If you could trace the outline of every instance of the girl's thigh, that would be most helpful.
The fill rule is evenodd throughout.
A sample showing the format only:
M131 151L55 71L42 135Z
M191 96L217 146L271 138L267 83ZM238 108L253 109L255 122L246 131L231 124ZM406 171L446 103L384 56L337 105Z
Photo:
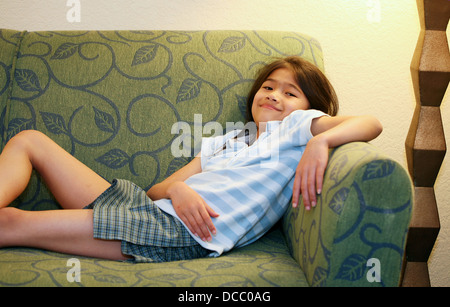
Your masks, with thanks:
M29 158L33 167L42 177L59 204L66 209L80 209L91 203L104 191L110 186L109 182L69 153L48 137L41 132L29 130L22 132L18 135L20 141L26 144L21 146L27 149Z

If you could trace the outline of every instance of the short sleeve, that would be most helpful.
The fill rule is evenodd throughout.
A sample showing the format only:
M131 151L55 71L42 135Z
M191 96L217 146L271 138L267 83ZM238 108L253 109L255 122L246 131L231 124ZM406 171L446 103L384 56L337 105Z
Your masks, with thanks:
M290 138L296 146L302 146L306 145L309 140L313 137L311 129L312 120L323 116L328 116L330 115L318 110L311 109L307 110L297 110L293 112L282 121L281 126L282 131L286 133L290 134Z

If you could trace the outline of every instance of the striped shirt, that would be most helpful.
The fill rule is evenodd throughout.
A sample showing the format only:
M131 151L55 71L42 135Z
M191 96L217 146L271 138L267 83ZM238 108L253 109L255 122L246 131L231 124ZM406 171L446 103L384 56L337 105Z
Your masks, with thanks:
M236 247L242 247L255 241L267 232L284 214L290 202L295 172L297 166L308 141L312 138L311 127L312 119L327 115L316 110L296 110L281 121L272 121L267 123L266 129L253 144L247 144L237 131L232 131L222 136L202 138L201 159L202 172L188 178L185 182L202 197L209 206L221 216L212 219L217 231L211 242L205 242L191 233L191 234L203 247L212 251L211 256L217 256ZM162 210L178 218L170 200L166 199L154 201Z

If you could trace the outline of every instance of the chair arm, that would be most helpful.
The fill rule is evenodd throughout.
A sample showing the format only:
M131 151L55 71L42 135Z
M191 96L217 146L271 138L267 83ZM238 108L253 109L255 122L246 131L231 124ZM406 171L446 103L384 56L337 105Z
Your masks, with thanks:
M413 192L411 180L405 169L397 162L386 156L376 147L367 143L355 142L338 147L331 151L328 166L324 177L323 192L319 197L317 207L307 212L300 203L298 209L289 208L283 219L283 228L291 253L303 270L310 285L317 286L397 286L400 281L406 238L412 210Z

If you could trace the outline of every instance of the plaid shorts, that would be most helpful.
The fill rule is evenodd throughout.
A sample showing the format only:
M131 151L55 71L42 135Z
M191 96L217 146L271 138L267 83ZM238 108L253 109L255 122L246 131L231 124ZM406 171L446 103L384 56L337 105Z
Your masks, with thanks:
M205 249L192 237L184 226L178 219L163 211L147 196L145 191L130 181L119 179L115 179L110 187L104 192L91 204L84 209L93 209L94 233L94 238L109 240L121 240L122 253L134 257L133 262L162 262L184 260L205 257L212 251Z

